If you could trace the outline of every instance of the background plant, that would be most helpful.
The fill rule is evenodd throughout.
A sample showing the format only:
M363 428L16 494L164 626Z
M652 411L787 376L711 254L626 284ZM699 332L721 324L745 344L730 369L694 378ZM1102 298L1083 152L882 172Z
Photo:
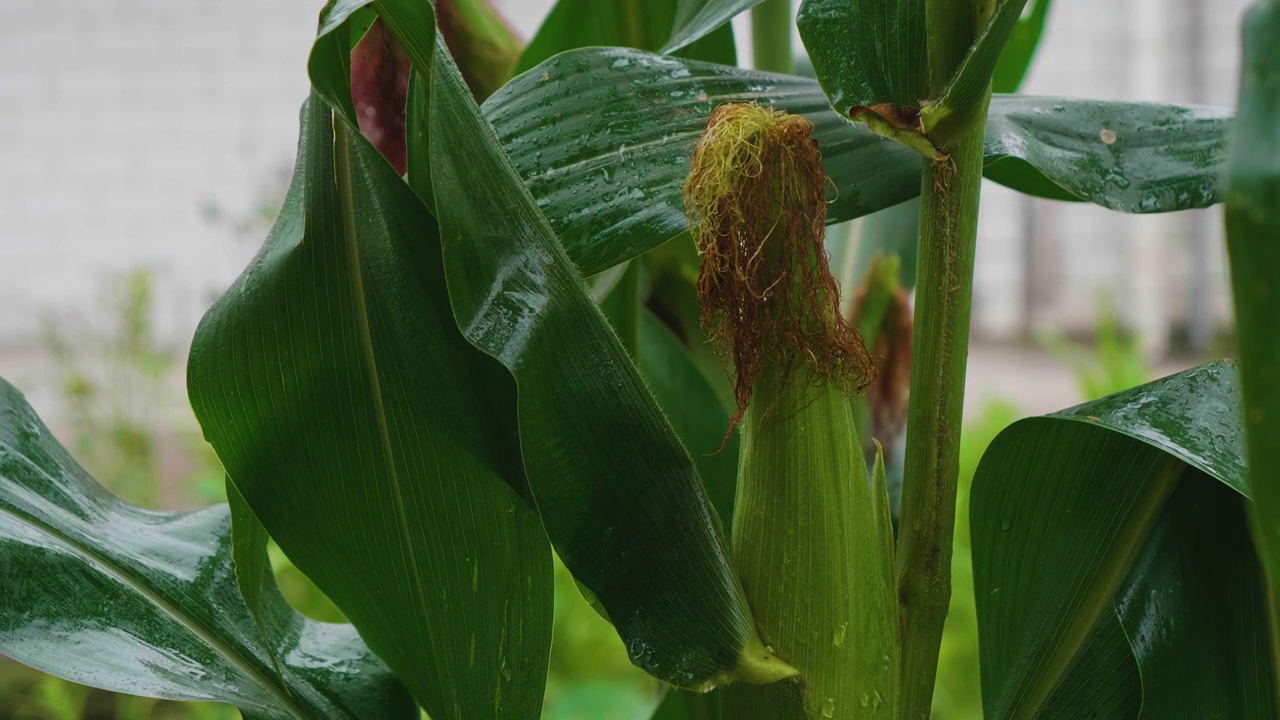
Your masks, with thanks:
M253 717L415 716L420 704L437 717L530 716L541 708L552 628L553 547L593 605L614 625L634 665L688 690L782 680L795 672L764 643L723 538L735 509L733 464L700 452L728 413L695 324L681 192L691 141L715 105L747 99L808 116L838 196L828 218L842 221L922 195L913 360L897 556L901 625L900 705L867 702L852 714L928 715L948 599L978 188L983 174L1025 192L1131 211L1171 211L1219 200L1228 113L1213 109L995 96L990 87L1004 44L1026 26L1021 1L959 3L810 0L801 8L801 29L820 82L732 69L684 56L727 57L725 20L751 2L646 4L643 26L628 5L565 6L604 23L549 23L530 68L491 95L455 65L428 4L403 0L330 4L308 64L315 92L304 108L295 181L263 253L201 324L187 372L193 407L230 477L230 504L186 514L150 514L110 497L55 443L18 395L5 386L0 538L11 623L0 647L34 666L139 695L232 701ZM1091 716L1166 715L1189 708L1241 717L1270 715L1273 672L1259 559L1244 525L1250 492L1266 505L1265 477L1246 478L1235 364L1215 363L1053 415L1022 420L995 438L976 471L970 509L984 704L993 718L1050 711ZM404 178L362 134L351 48L376 31L404 79ZM1265 119L1234 136L1232 253L1246 253L1266 234L1269 175ZM268 535L330 596L354 626L319 626L286 607L266 569ZM1268 414L1263 336L1244 312L1241 339L1250 432L1265 433ZM1262 118L1271 110L1266 49L1251 39L1244 105ZM56 641L25 642L31 606L45 609L37 620L119 662L106 667ZM659 715L716 713L719 697L670 692ZM594 43L611 24L642 49L545 50ZM816 718L836 711L800 686L799 711ZM1259 37L1275 22L1274 3L1261 3L1248 22ZM110 617L73 590L88 587L116 602ZM1237 302L1267 298L1265 273ZM1194 542L1206 525L1218 542Z

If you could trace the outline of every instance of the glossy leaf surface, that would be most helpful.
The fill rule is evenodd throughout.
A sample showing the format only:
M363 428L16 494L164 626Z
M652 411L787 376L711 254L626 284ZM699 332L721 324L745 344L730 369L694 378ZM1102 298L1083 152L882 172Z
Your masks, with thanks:
M920 155L836 115L814 81L626 50L590 48L560 55L510 83L484 103L484 112L569 255L585 275L593 274L652 248L687 229L681 193L693 147L713 107L724 102L758 102L808 116L834 187L828 222L841 222L900 203L919 194ZM1125 212L1163 212L1211 205L1221 199L1219 185L1230 114L1221 109L996 95L991 105L986 154L986 176L1020 191L1057 199L1081 199Z
M1044 700L1090 697L1090 709L1111 708L1103 717L1132 717L1132 681L1124 681L1126 663L1090 655L1114 656L1116 642L1097 638L1099 632L1115 635L1105 616L1117 610L1143 683L1144 717L1162 717L1154 696L1175 693L1180 707L1204 716L1224 707L1223 694L1230 694L1241 717L1255 716L1250 708L1270 707L1269 661L1239 651L1254 648L1242 639L1262 621L1255 560L1239 539L1244 470L1239 428L1239 401L1234 365L1224 362L1207 365L1056 414L1020 421L1002 433L984 456L975 479L971 519L985 705L989 718L1018 717L1037 710L1050 717L1059 709ZM1217 691L1224 669L1203 664L1229 653L1238 664L1224 672L1249 675ZM1192 674L1202 675L1203 688L1189 681ZM1097 678L1082 683L1080 672Z
M1280 430L1280 333L1275 332L1280 310L1280 244L1280 133L1280 45L1275 41L1280 28L1280 2L1258 2L1245 19L1240 118L1230 155L1228 189L1225 209L1229 255L1238 332L1249 464L1253 471L1250 480L1255 501L1254 530L1271 586L1273 630L1272 641L1280 651L1280 473L1280 443L1275 441Z
M304 108L298 164L282 213L257 259L200 323L191 354L188 381L193 408L239 491L282 549L332 599L432 715L451 718L496 717L535 716L541 704L550 638L552 581L549 549L536 514L510 488L521 478L514 428L481 388L506 376L462 338L449 311L435 223L415 195L376 152L315 96Z
M798 14L797 25L815 71L833 107L846 118L853 107L870 107L886 103L897 107L914 106L928 96L927 51L925 28L925 0L804 0Z
M1193 471L1181 481L1114 603L1137 660L1145 690L1141 717L1151 720L1191 716L1265 720L1275 717L1265 588L1257 555L1252 546L1244 501L1238 491Z
M766 653L727 560L724 540L714 519L694 465L598 309L459 78L450 58L437 43L430 106L431 164L450 295L458 325L471 342L500 361L515 377L519 390L520 443L531 488L546 529L564 563L604 606L637 665L672 684L692 687L734 679L769 681L790 670Z
M0 588L0 652L16 660L72 681L120 692L159 698L229 702L254 718L286 719L309 718L417 718L418 710L387 668L366 648L352 627L308 621L288 607L269 577L259 591L261 626L241 598L232 561L231 519L225 504L185 513L154 512L129 505L109 494L75 463L14 388L0 379ZM280 660L280 674L274 669L272 655Z

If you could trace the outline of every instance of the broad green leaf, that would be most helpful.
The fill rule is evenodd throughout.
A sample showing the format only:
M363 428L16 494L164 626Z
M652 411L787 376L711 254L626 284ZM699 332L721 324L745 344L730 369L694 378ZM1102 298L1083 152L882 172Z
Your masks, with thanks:
M679 340L651 311L642 310L639 321L639 370L677 435L692 457L711 503L725 532L731 527L736 487L739 450L739 438L736 431L726 440L725 433L729 426L729 416L716 393Z
M237 586L244 601L260 631L265 635L264 606L263 589L271 572L267 551L269 535L228 477L225 484L231 520L231 532L232 544L231 551ZM273 666L279 674L277 658L272 655Z
M558 0L522 55L516 69L516 74L523 73L559 53L580 48L595 46L615 46L654 51L667 45L674 29L682 32L679 44L663 51L684 50L684 55L731 65L735 64L736 56L731 29L723 21L710 25L714 18L687 17L689 0ZM724 5L722 1L712 0L712 5Z
M1077 720L1081 718L1103 719L1138 718L1142 703L1142 685L1137 664L1123 628L1114 612L1104 611L1053 691L1035 715L1038 720Z
M154 512L123 503L96 483L55 440L17 390L0 379L0 588L0 653L42 671L79 683L124 693L180 700L220 701L235 704L249 717L285 720L347 718L418 718L416 706L388 670L364 645L352 627L308 621L288 607L267 574L259 593L261 626L240 594L232 561L231 517L225 504L185 513ZM272 655L280 660L280 673L273 666Z
M483 111L572 259L586 276L646 251L687 230L681 190L693 148L713 107L726 102L757 102L805 115L812 121L834 189L827 221L840 223L918 196L921 159L917 153L837 116L814 81L620 49L591 48L562 54L509 83L486 102ZM1019 191L1059 199L1081 199L1124 212L1162 212L1207 206L1217 202L1230 112L1214 108L1005 96L995 96L989 112L985 174Z
M971 526L984 704L988 718L1019 718L1032 714L1044 701L1112 599L1185 465L1156 449L1089 425L1034 418L1017 422L993 441L975 475L971 508Z
M454 718L533 716L541 705L550 636L552 586L550 551L537 517L509 486L521 484L515 432L506 409L478 388L510 388L507 374L463 340L450 313L435 223L415 195L378 154L315 96L304 107L298 163L281 215L255 261L201 321L190 355L188 385L193 407L209 439L247 503L286 553L335 603L433 716Z
M1017 91L1029 68L1044 31L1047 15L1051 0L1028 0L1028 4L1008 39L994 71L992 79L992 88L994 93L1012 93Z
M1244 404L1244 429L1248 435L1250 478L1255 503L1254 530L1271 588L1272 642L1280 648L1280 475L1280 443L1275 442L1280 430L1280 335L1276 331L1276 321L1280 314L1280 248L1277 244L1280 232L1280 134L1280 48L1275 39L1280 29L1280 4L1274 1L1258 2L1247 14L1244 27L1244 52L1239 121L1230 153L1226 219L1227 236L1237 325Z
M980 628L984 701L988 718L1021 717L1038 710L1050 717L1059 709L1043 702L1089 690L1071 668L1111 666L1115 681L1126 665L1087 657L1097 649L1116 645L1094 639L1110 613L1118 611L1143 681L1143 702L1152 703L1155 694L1177 695L1178 706L1197 717L1212 716L1230 693L1243 717L1270 697L1269 660L1241 654L1249 628L1260 628L1262 597L1248 574L1250 552L1232 539L1240 534L1239 519L1244 474L1234 365L1225 362L1207 365L1056 414L1017 422L1001 434L984 456L975 479L971 514L976 598ZM1206 665L1222 654L1232 654L1235 668L1250 675L1227 690L1213 690L1223 670ZM1110 700L1133 696L1125 682L1116 682ZM1151 650L1162 644L1183 649L1167 657ZM1133 717L1119 710L1132 704L1109 702L1115 717ZM1199 673L1205 685L1195 686L1186 678ZM1234 508L1216 504L1219 490ZM1150 717L1169 717L1156 710L1143 710ZM1064 694L1063 684L1078 690Z
M836 111L846 119L853 108L870 108L887 103L895 107L913 107L928 96L927 47L925 29L925 0L803 0L796 22L817 77Z
M718 28L726 25L734 16L759 4L763 0L678 0L672 31L668 40L660 51L665 54L676 52L702 38Z
M791 671L765 651L727 560L725 546L691 460L604 319L464 86L447 52L437 42L430 103L431 167L449 291L457 324L472 343L503 363L518 385L519 439L529 483L547 532L565 564L605 607L635 664L667 682L689 687L740 679L769 682ZM392 22L391 26L416 63L420 56Z
M992 16L939 96L925 105L921 111L921 118L925 132L937 141L953 136L967 120L971 120L986 102L994 72L1008 40L1019 23L1027 0L998 0Z
M1252 545L1243 497L1231 487L1193 471L1180 483L1142 552L1135 562L1126 585L1116 597L1116 610L1138 661L1144 692L1141 717L1151 720L1180 717L1212 717L1265 720L1275 717L1265 588L1258 557Z
M1223 200L1221 182L1232 115L1226 108L1012 96L994 96L988 119L985 177L1022 192L1054 199L1080 199L1122 212L1155 213L1207 207Z

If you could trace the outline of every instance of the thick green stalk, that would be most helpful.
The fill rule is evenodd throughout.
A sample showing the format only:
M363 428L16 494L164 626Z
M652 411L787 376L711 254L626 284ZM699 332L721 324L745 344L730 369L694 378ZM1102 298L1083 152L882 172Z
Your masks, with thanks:
M887 498L881 484L878 497L869 487L865 462L854 421L854 401L804 366L788 377L770 368L757 379L752 402L742 424L738 491L733 526L733 561L765 641L801 674L797 680L765 686L732 686L724 690L724 717L745 720L768 720L895 717L897 700L897 625Z
M943 157L925 164L921 188L921 213L912 365L897 568L897 582L900 608L902 655L901 718L912 720L929 717L942 634L951 592L950 571L954 530L960 442L987 103L982 103L976 117L963 118L954 139L938 147ZM930 96L940 96L995 7L995 0L926 0Z
M940 642L950 596L950 570L954 528L959 449L972 292L978 208L983 156L983 126L979 124L948 149L949 159L927 165L922 184L922 208L908 424L897 575L902 624L903 672L903 718L928 718L935 678Z
M752 9L751 21L754 65L756 69L770 72L789 73L793 72L793 63L791 43L794 17L792 10L791 0L765 0Z

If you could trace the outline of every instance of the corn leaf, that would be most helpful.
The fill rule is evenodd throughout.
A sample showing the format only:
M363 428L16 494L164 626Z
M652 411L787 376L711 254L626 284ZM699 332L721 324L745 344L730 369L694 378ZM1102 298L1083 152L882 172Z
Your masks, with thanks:
M192 348L188 380L192 404L207 435L247 503L291 559L333 600L432 715L455 718L534 717L541 703L550 637L552 580L549 548L537 517L515 491L521 475L514 431L503 409L477 389L506 381L504 372L463 340L450 315L435 224L418 199L381 157L318 97L304 107L298 165L284 208L260 255L202 321Z
M988 717L1058 716L1069 699L1101 717L1133 717L1132 673L1117 652L1116 629L1107 615L1118 618L1140 678L1143 717L1271 717L1271 660L1259 630L1265 626L1265 600L1257 557L1244 534L1244 469L1239 420L1239 398L1234 364L1225 362L1207 365L1056 414L1019 421L1003 432L986 452L975 476L971 513L975 587L979 622L984 704Z
M796 22L815 71L833 107L846 118L854 107L867 108L887 104L897 107L915 106L928 96L927 46L925 32L925 0L803 0Z
M593 48L564 53L512 81L484 103L484 113L569 255L585 275L593 274L652 248L687 229L681 192L693 146L714 106L727 102L758 102L806 115L812 122L834 190L827 221L841 222L900 203L918 195L921 159L917 153L837 116L814 81L614 48ZM994 97L987 131L986 176L1022 192L1057 199L1083 200L1123 212L1152 213L1208 206L1218 202L1230 112L1217 108L1008 96Z
M691 460L604 319L471 98L460 83L451 60L438 43L432 71L431 122L433 184L454 314L467 339L506 365L517 381L521 448L533 495L547 531L565 564L607 610L636 665L670 683L693 688L735 679L774 680L787 670L765 652L737 582L728 567L724 541ZM421 59L406 42L411 58Z
M55 440L16 389L0 379L0 588L0 653L34 668L76 682L123 693L179 700L219 701L234 704L248 717L284 720L346 718L414 719L419 715L406 690L367 648L351 626L311 622L289 608L261 563L254 609L240 596L232 554L231 517L226 504L183 513L154 512L126 504L98 485Z

